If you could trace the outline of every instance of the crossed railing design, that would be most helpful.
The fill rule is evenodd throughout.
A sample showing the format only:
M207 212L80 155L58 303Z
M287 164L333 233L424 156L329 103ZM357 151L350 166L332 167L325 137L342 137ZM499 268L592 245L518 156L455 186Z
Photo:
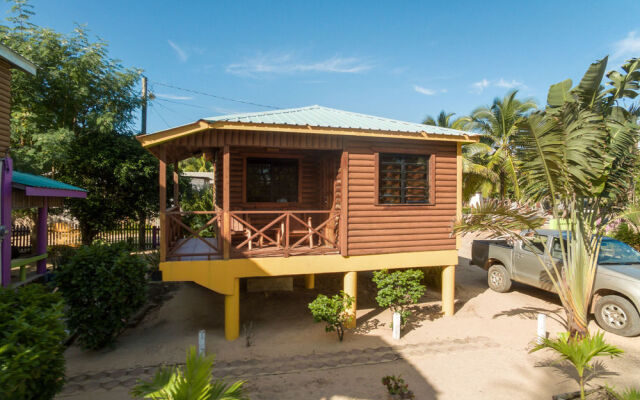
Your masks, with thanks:
M282 254L285 258L292 254L305 254L321 248L325 250L339 250L338 229L339 211L323 210L289 210L285 211L239 210L229 212L229 253L231 257L238 256L246 257L255 254L263 254L276 251L270 255ZM167 210L167 218L169 241L167 257L206 256L222 256L224 243L224 211L220 209L214 211L191 211ZM196 238L205 244L207 252L192 253L178 252L187 242L187 238ZM205 224L197 229L189 226L182 219L189 215L212 215ZM211 226L215 240L208 240L200 235Z

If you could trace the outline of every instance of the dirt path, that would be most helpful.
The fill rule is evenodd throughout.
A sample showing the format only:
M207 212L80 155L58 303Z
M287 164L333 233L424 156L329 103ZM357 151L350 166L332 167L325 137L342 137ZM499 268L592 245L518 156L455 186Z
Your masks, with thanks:
M438 292L432 289L414 309L414 315L399 341L391 340L390 313L376 308L375 291L367 273L358 275L358 328L346 334L344 342L339 343L334 333L325 333L322 325L313 323L306 305L319 293L331 294L340 289L340 275L323 275L316 278L317 290L304 290L299 279L293 292L269 293L243 293L241 300L242 322L253 325L250 348L243 336L231 343L225 341L223 331L223 297L192 284L183 284L165 304L148 315L140 325L122 335L114 349L100 352L83 352L75 346L67 350L68 383L59 397L67 399L127 399L130 386L139 378L147 378L161 363L184 363L186 349L196 344L198 330L205 329L207 333L207 352L216 355L215 376L246 380L251 399L306 399L329 400L358 399L386 399L380 380L384 375L401 374L419 399L548 399L553 394L573 390L576 386L570 371L562 367L546 368L553 356L542 352L531 354L527 351L535 334L537 313L542 312L549 316L549 330L552 335L562 329L557 320L563 316L555 295L517 284L510 293L500 294L487 289L485 271L467 265L469 249L467 239L457 270L456 315L448 318L441 317ZM606 334L607 340L627 351L622 358L603 361L606 368L592 383L608 382L620 388L640 382L640 338L625 338Z

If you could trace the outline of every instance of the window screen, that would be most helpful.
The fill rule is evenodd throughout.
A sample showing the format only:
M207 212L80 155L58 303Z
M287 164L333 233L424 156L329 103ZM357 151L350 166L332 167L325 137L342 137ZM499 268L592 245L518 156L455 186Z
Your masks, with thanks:
M380 153L379 158L379 191L378 195L380 204L425 204L429 203L429 155L418 155L396 154Z
M246 163L246 202L277 202L281 203L298 201L298 188L299 166L298 159L276 158L247 158Z

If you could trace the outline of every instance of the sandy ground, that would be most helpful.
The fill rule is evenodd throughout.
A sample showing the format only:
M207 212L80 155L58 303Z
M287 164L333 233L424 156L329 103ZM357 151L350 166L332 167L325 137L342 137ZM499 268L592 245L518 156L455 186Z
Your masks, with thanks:
M485 271L468 265L471 240L464 240L456 275L456 314L452 317L440 317L439 291L431 290L415 308L414 317L398 342L391 338L390 313L375 307L375 289L367 272L358 275L358 328L345 334L345 342L339 343L334 333L325 333L323 325L313 323L306 305L319 293L334 294L340 287L341 280L339 275L317 275L315 290L303 290L301 279L296 279L294 292L260 293L243 293L241 297L241 323L252 323L251 347L247 347L244 335L232 343L224 341L223 322L223 297L193 284L180 284L170 300L149 314L138 327L123 333L113 349L97 352L84 352L74 346L66 351L68 376L167 363L184 362L186 348L197 343L197 331L206 329L208 353L214 353L220 365L240 363L263 365L262 371L269 370L269 363L274 363L274 375L246 374L251 399L387 399L380 380L384 375L401 374L419 399L550 399L552 394L575 390L576 384L567 368L543 366L555 357L545 352L528 354L536 329L536 314L541 311L549 315L548 328L552 335L561 330L561 325L554 320L563 313L554 295L515 283L511 292L502 295L487 289ZM603 359L604 369L591 383L608 383L619 388L640 384L640 338L626 338L607 334L606 339L627 352L621 359ZM394 361L383 359L342 366L337 358L362 350L393 346L402 357ZM102 388L74 392L64 391L58 398L71 399L127 399L128 388L117 386L109 390ZM300 371L277 372L275 362L293 358L300 360ZM310 361L334 352L331 363L323 368L308 368ZM593 332L598 327L594 324L589 327Z

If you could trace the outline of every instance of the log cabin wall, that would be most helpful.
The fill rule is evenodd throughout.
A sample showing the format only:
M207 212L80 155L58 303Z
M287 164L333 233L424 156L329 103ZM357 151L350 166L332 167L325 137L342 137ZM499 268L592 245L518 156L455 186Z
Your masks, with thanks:
M0 157L5 156L9 148L10 142L10 96L11 66L3 60L0 60Z
M345 140L348 164L347 189L348 190L346 231L347 237L348 255L357 255L436 250L456 250L456 238L450 237L452 224L456 216L456 143L415 141L417 142L381 140L363 138ZM377 180L376 153L406 153L415 154L417 150L435 157L435 171L431 171L430 190L435 190L433 204L423 205L377 205Z

